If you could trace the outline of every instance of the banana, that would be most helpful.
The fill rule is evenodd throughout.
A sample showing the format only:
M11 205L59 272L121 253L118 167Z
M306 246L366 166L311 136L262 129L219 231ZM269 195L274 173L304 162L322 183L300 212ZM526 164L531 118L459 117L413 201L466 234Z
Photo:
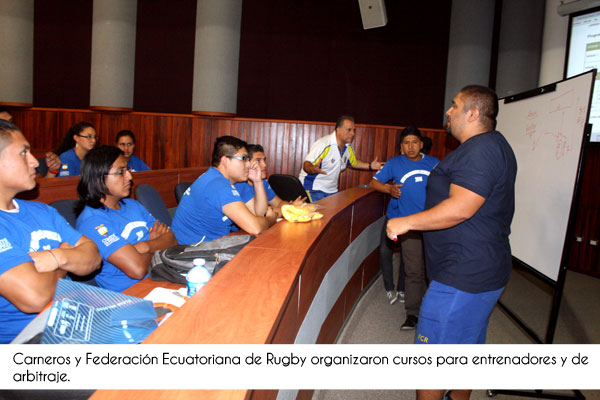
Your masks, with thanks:
M292 205L285 205L281 207L281 212L285 219L291 222L307 222L313 220L322 218L324 214L314 211L315 207L311 205L305 205L296 207Z

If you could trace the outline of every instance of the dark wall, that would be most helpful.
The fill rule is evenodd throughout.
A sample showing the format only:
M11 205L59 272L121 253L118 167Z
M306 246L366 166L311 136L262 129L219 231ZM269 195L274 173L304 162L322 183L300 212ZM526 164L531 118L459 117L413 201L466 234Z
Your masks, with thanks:
M243 4L237 114L242 117L251 117L330 121L345 113L353 114L360 123L402 125L413 124L418 126L439 127L443 104L451 1L386 1L388 23L386 27L363 30L358 2L345 0L315 1L271 0L244 0Z
M90 92L91 47L93 4L93 0L67 0L63 1L43 0L35 0L34 5L34 58L33 81L33 104L38 107L89 108Z
M237 115L243 117L322 121L334 121L340 114L353 114L360 123L439 127L443 106L450 11L450 1L387 0L388 26L363 31L358 2L345 0L312 1L286 0L243 0ZM133 110L166 113L190 113L192 101L196 0L146 0L138 2ZM47 0L36 0L35 5L34 52L34 105L39 107L88 108L90 92L91 37L93 0L55 2Z
M191 113L192 103L194 53L196 9L196 0L180 0L176 1L164 0L146 0L137 2L137 22L134 91L134 110L139 111L177 113Z

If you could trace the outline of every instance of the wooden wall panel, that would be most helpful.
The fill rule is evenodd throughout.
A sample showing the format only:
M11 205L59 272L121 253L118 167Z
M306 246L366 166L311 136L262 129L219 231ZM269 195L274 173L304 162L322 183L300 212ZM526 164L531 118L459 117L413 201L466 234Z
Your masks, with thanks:
M298 310L299 288L298 280L297 278L290 292L291 294L290 298L285 307L278 325L271 341L272 344L293 344L299 328L298 315Z
M269 173L286 173L297 175L301 168L304 157L317 139L330 133L334 127L333 123L300 122L296 121L269 121L249 119L228 119L197 117L189 115L140 113L99 113L82 110L34 109L14 110L15 121L23 130L34 149L54 149L70 125L82 120L93 123L97 128L101 144L113 144L117 132L122 129L131 129L136 135L137 142L136 153L153 169L196 167L209 165L214 140L220 135L233 135L252 143L260 143L264 145L269 164ZM354 145L358 157L368 162L376 157L380 160L387 160L398 153L400 127L358 125ZM450 150L456 148L459 143L441 130L423 128L424 135L431 137L434 143L431 154L442 159ZM368 184L373 172L348 169L341 174L340 190L360 184Z
M344 313L346 301L345 300L345 293L343 292L334 304L325 320L324 320L315 344L332 344L340 331L345 319L345 313ZM360 290L359 286L354 288Z
M378 248L368 257L369 261L364 263L363 268L362 287L363 291L365 287L370 284L372 280L376 277L380 270L379 261L379 250Z
M345 299L345 304L344 309L343 316L342 320L345 321L349 317L350 313L357 301L361 294L363 290L362 281L364 273L364 269L365 263L370 262L372 257L368 256L363 262L361 266L357 270L347 284L342 294Z
M278 390L253 390L250 394L250 400L276 400L279 392Z
M385 215L386 208L384 206L385 194L376 191L376 194L367 198L360 199L356 204L354 213L352 217L352 222L351 241L355 240L369 224Z
M268 174L279 173L298 175L305 157L313 143L319 138L332 132L334 128L334 122L288 121L233 118L229 119L203 117L181 114L129 113L94 112L86 110L74 110L39 108L11 110L17 124L22 128L36 155L42 155L45 151L54 149L70 126L79 121L88 121L96 126L102 144L113 144L116 133L122 129L131 129L136 135L136 152L152 169L206 167L210 165L213 143L218 136L231 135L242 138L250 143L261 143L264 147L268 162ZM600 201L597 188L600 177L600 146L590 146L587 151L576 219L582 242L574 243L569 259L569 268L598 276L600 272L597 254L599 246L594 246L590 240L600 240L599 223L589 217L589 213L600 210ZM402 127L358 124L354 145L359 160L369 161L376 157L380 160L387 160L398 153ZM421 128L423 134L433 139L433 147L430 154L440 159L458 146L458 142L450 135L439 129ZM339 189L343 190L358 185L368 184L373 175L372 171L346 169L341 175ZM581 231L585 225L585 232Z

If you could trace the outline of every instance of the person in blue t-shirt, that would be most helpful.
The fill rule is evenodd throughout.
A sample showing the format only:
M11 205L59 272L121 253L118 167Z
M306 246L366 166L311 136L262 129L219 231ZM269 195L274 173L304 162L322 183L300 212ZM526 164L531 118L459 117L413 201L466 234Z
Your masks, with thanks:
M234 185L245 203L253 214L258 215L264 215L268 206L272 206L274 210L279 216L281 206L285 204L292 204L298 206L303 204L306 199L300 196L292 202L287 202L281 199L272 189L267 179L267 169L266 158L263 147L259 144L251 144L247 146L248 155L251 157L250 164L257 164L260 172L260 180L256 177L252 177L252 168L249 172L249 179L244 182L239 182ZM255 185L262 186L258 183L261 181L266 193L266 201L262 198L262 193L259 193L259 196L255 196Z
M79 175L81 161L89 151L96 145L98 138L95 128L92 124L85 122L80 122L69 128L55 152L59 156L61 165L57 175L53 174L54 171L49 171L47 177L59 176L57 177L75 176Z
M90 151L83 160L78 188L79 200L76 210L78 216L76 225L77 229L92 239L97 245L104 262L95 279L99 287L117 291L123 291L145 277L148 271L153 253L157 250L165 249L177 243L169 227L160 223L137 201L129 198L132 184L132 176L122 151L114 146L101 146Z
M380 171L376 173L370 183L371 187L381 192L390 194L392 198L389 203L386 214L386 220L410 215L424 210L427 181L430 172L440 161L436 158L422 153L423 145L422 135L418 128L410 125L401 132L401 146L402 154L389 160ZM401 325L401 329L408 330L416 328L421 301L427 286L425 271L422 234L418 231L409 231L399 238L402 251L402 264L405 273L404 288L404 298L407 317L405 322ZM380 246L380 265L388 299L392 305L401 294L394 290L392 260L394 244L386 235L386 226L384 223Z
M206 241L210 241L230 233L236 226L250 234L256 235L266 230L276 222L277 215L270 206L263 215L256 215L252 213L243 201L234 184L248 180L250 169L254 181L260 182L260 171L257 163L251 165L245 142L232 136L217 137L212 154L212 166L191 185L182 197L173 219L172 229L179 244L190 244ZM263 186L259 192L267 198Z
M1 259L0 266L0 343L8 343L52 300L58 279L65 277L67 272L83 276L89 274L99 267L101 260L95 244L89 239L73 229L55 209L43 203L15 199L17 194L34 188L38 162L30 152L30 146L17 125L1 120L0 125L0 255Z
M134 172L148 171L151 169L141 159L133 154L136 146L135 141L135 137L132 131L128 130L122 130L117 133L116 140L116 145L123 151L125 159L127 160L127 165L133 173Z
M513 266L509 241L510 227L514 212L515 192L514 187L517 169L516 159L511 147L501 133L495 130L499 99L493 90L482 86L472 85L464 88L453 98L452 106L446 111L448 131L461 143L458 148L446 156L429 175L425 211L408 216L391 219L387 226L388 237L392 238L411 230L423 230L428 277L432 280L421 305L415 343L420 344L464 344L485 343L487 327L492 310L508 281ZM432 391L419 394L419 398L442 399L444 391ZM462 392L452 390L453 398L468 398L470 391Z

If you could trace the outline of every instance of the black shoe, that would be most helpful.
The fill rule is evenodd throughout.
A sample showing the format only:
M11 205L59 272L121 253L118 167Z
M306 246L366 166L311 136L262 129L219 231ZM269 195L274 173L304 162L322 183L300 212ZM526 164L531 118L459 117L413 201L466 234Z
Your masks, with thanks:
M418 317L413 315L408 315L405 321L401 326L401 330L414 330L416 327L418 323Z

